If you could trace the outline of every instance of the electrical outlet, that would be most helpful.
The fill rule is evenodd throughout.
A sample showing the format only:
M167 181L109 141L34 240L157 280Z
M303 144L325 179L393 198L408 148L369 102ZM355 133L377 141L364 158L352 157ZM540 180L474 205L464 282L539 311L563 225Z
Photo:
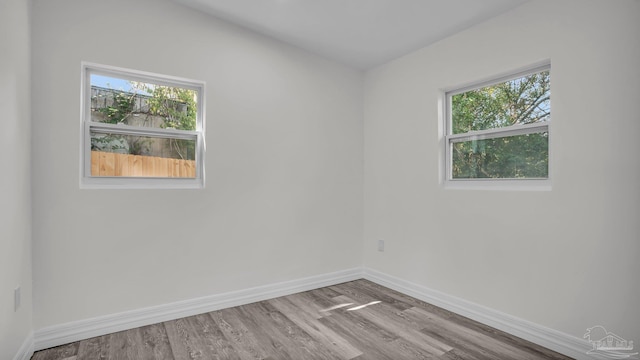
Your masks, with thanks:
M383 252L384 252L384 240L378 240L378 251Z
M22 288L18 287L14 289L14 312L15 312L19 309L21 301L21 289Z

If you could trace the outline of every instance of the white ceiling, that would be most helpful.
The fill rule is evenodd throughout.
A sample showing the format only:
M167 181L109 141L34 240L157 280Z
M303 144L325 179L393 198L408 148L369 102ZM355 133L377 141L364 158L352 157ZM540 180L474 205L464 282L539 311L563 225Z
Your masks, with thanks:
M175 0L175 1L233 23L249 28L320 55L360 69L367 69L384 63L435 42L518 6L529 0Z

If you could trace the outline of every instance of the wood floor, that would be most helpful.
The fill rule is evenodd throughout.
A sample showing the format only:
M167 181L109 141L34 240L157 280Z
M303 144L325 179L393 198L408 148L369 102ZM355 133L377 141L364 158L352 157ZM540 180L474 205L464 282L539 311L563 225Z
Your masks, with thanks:
M288 296L106 335L36 352L31 360L122 360L173 359L180 360L239 359L243 360L353 359L395 360L406 359L467 359L471 360L496 359L570 359L564 356L489 327L365 280L350 282Z

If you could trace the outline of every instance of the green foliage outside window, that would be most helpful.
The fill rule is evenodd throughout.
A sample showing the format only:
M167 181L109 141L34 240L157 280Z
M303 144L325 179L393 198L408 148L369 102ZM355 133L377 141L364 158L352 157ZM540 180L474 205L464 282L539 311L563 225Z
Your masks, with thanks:
M195 91L181 88L156 85L150 86L144 83L134 83L135 87L139 90L143 90L151 96L147 101L149 108L149 114L164 118L163 128L171 128L181 130L196 130L196 102ZM195 142L190 140L172 139L170 141L171 146L179 155L183 159L187 159L191 160L195 159Z
M103 122L114 124L123 123L128 116L133 112L134 100L135 94L126 92L114 92L113 97L113 104L103 107L97 109L97 111L105 115L107 119Z
M197 102L196 92L188 89L137 82L129 82L131 88L129 91L106 89L112 97L102 106L94 110L104 116L99 121L107 123L132 125L131 121L137 116L150 116L162 119L160 127L181 130L196 131ZM104 142L112 143L114 138L126 138L128 153L139 155L149 148L151 140L147 137L109 135L108 137L92 138L92 150L122 151L121 147L115 148L102 146ZM195 140L166 139L176 158L188 160L195 160Z
M548 70L539 73L458 94L451 96L451 134L460 134L469 132L510 127L510 126L540 123L550 119L550 74ZM522 178L548 178L548 132L542 131L530 134L496 137L486 139L457 142L453 144L451 167L453 179L485 178L505 178L509 179Z

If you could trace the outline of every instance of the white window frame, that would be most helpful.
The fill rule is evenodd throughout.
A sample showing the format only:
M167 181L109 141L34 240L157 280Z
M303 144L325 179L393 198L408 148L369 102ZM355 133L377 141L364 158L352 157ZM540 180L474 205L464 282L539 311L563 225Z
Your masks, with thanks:
M81 85L80 168L80 188L91 189L200 189L205 187L205 105L205 83L201 81L112 66L86 62L82 62ZM182 88L197 91L196 131L118 125L91 121L91 74L111 76L128 80ZM195 178L119 177L91 176L91 138L89 134L93 131L155 137L166 138L196 140L196 174Z
M473 131L457 134L453 134L451 103L452 96L474 90L545 71L551 72L551 62L544 62L494 77L488 80L480 81L443 91L442 96L444 107L443 117L444 125L444 155L443 182L446 189L487 190L535 190L547 191L551 190L552 181L551 173L552 165L551 118L547 121L533 124L515 125L501 128ZM500 178L452 179L452 155L453 144L460 142L515 136L542 132L547 132L549 141L548 150L549 154L547 178L524 178L520 179L506 178Z

